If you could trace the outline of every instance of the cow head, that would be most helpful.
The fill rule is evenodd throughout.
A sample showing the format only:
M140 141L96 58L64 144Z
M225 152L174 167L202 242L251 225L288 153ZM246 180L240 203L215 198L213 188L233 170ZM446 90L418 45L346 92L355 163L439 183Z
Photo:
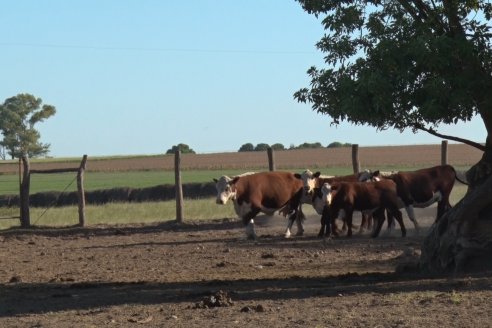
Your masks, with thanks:
M319 177L321 173L319 172L313 173L309 170L305 170L302 174L294 174L297 178L302 180L305 192L309 194L313 192L316 186L316 179L319 178Z
M218 204L226 204L229 199L234 199L236 194L236 192L233 187L233 184L239 179L238 177L232 178L231 178L227 176L223 176L218 179L213 179L213 180L216 184L217 195L216 202Z
M379 170L375 171L366 170L358 174L360 175L359 176L358 179L360 182L375 181L380 181L381 179L381 175Z
M333 188L332 187L329 183L324 183L321 188L322 195L322 199L323 203L329 205L331 204Z

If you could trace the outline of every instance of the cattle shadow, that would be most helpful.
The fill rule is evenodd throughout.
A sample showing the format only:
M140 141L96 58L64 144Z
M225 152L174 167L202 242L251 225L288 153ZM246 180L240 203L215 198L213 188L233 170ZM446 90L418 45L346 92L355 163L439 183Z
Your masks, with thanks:
M0 285L0 317L7 317L64 311L81 310L132 304L145 305L188 303L188 309L205 297L220 290L226 291L235 302L252 301L304 299L312 297L321 297L336 298L342 295L352 295L367 293L385 295L397 293L439 291L439 292L492 290L491 272L466 277L456 277L452 279L442 276L429 276L418 274L374 273L360 274L352 273L323 277L290 277L278 279L226 280L196 281L160 283L142 281L130 282L98 282L54 283L12 283Z

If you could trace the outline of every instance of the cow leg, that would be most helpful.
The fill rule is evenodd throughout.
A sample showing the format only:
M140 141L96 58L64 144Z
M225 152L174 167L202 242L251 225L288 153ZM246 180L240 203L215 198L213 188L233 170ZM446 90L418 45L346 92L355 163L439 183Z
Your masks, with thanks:
M296 213L291 213L293 214L288 215L288 221L286 230L284 236L286 238L290 238L291 236L291 231L294 221L297 220L296 215L297 217Z
M302 236L304 232L303 220L304 221L305 220L305 216L302 211L302 209L299 205L299 210L295 210L290 214L288 214L288 222L285 234L284 235L285 238L290 238L291 236L291 231L294 221L296 221L297 225L297 236Z
M366 214L362 213L361 224L359 230L359 234L362 234L366 229L370 229L370 228L372 217L370 214Z
M296 236L302 236L304 233L304 222L306 218L303 212L301 206L299 209L298 215L296 216L297 230Z
M405 207L407 213L410 219L413 223L415 228L415 234L418 235L419 233L420 228L417 221L415 217L414 208L412 205L409 205Z
M342 221L343 223L341 231L344 232L348 230L347 226L347 222L344 220Z
M327 236L329 237L331 234L331 219L329 206L324 206L321 218L321 227L319 232L318 235L319 238Z
M291 231L294 221L298 221L299 220L298 215L299 215L297 211L295 211L289 214L288 215L288 221L286 230L284 236L286 238L290 238L291 236Z
M255 231L254 222L253 218L261 211L254 209L253 209L247 213L242 217L243 223L245 225L246 229L246 234L248 239L254 240L258 239Z
M449 198L444 199L444 197L442 200L438 201L437 211L436 222L441 218L444 213L452 207L449 202Z
M406 235L406 228L405 228L403 220L401 211L399 209L395 209L392 213L395 217L399 224L401 229L402 237L405 237Z
M378 209L373 213L373 217L375 221L375 223L373 231L371 237L374 238L378 236L385 220L384 209Z
M394 229L395 227L395 218L392 211L390 210L386 210L386 215L387 227L384 233L382 234L385 236L389 236ZM383 219L383 224L384 222L384 217Z
M347 237L351 237L352 235L352 225L353 213L353 209L350 208L345 211L345 217L347 224Z

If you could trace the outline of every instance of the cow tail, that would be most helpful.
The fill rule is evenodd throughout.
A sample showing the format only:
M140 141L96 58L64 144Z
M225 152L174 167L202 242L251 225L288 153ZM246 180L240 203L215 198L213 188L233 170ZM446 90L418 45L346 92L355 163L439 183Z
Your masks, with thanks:
M453 168L455 175L455 179L457 180L461 183L466 185L470 185L469 184L468 182L461 179L460 178L458 174L454 168L453 166Z

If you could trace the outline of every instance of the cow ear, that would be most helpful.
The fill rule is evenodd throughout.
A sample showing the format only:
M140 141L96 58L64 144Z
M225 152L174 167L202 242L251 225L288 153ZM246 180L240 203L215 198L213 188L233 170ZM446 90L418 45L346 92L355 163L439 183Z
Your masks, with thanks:
M380 170L377 170L373 172L373 176L380 176Z
M240 177L235 177L230 181L228 183L229 185L234 184L238 181Z
M301 175L297 173L294 173L295 178L300 179L301 179Z
M314 172L313 177L318 178L319 178L319 177L321 174L321 172L319 171L315 173Z
M219 181L215 178L213 178L213 181L216 183Z

